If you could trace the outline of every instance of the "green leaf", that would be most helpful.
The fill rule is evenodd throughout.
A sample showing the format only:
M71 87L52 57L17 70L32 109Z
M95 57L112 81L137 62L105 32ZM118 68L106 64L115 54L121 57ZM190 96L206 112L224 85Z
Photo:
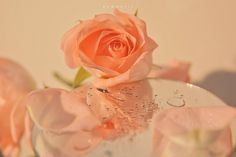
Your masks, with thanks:
M73 88L76 88L80 86L82 82L91 76L91 74L82 67L78 70L78 71L74 80L73 84Z
M138 15L138 10L137 8L134 14L137 18Z
M44 89L48 89L50 87L48 85L43 82L43 85Z
M54 72L53 75L57 80L66 85L69 87L73 87L73 82L65 78L60 74L58 72Z

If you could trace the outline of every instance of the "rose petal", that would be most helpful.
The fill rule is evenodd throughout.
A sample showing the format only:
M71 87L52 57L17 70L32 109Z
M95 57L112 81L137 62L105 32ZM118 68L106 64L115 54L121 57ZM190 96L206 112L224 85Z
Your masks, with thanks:
M141 47L144 45L146 38L147 34L146 30L146 26L145 22L135 16L131 14L127 14L122 12L117 9L116 10L115 8L114 13L119 19L119 22L121 22L123 26L126 26L126 30L134 36L136 37L139 43L138 45ZM127 25L131 25L132 26L131 29L128 29ZM136 29L133 29L134 28Z
M127 71L126 72L114 77L106 79L101 79L97 78L93 83L96 87L103 88L109 87L122 83L128 83L140 80L145 79L150 70L150 64L152 63L151 60L152 60L151 53L144 53L143 55L139 57L139 58L133 66Z
M101 55L103 54L99 53L98 48L101 44L103 41L103 39L111 36L112 36L113 38L114 34L118 34L118 32L116 32L109 30L100 30L91 34L84 40L80 43L80 49L86 52L84 53L92 60L94 60L94 57L97 55ZM92 43L94 44L91 44Z
M106 68L101 66L95 65L97 64L91 63L91 62L87 56L81 53L80 55L81 60L83 60L83 67L88 71L97 77L102 77L106 76L110 77L114 76L119 75L119 73L111 69Z
M122 63L122 59L113 58L109 56L97 56L95 59L96 64L102 67L109 69L116 69L119 65L121 61ZM104 75L104 77L108 76L110 75Z
M79 52L78 47L79 49L77 42L77 37L84 26L84 25L93 23L90 21L85 21L87 22L80 23L76 25L71 29L63 35L61 44L61 48L64 52L65 56L65 61L68 66L72 68L74 68L80 65L80 60L77 53Z

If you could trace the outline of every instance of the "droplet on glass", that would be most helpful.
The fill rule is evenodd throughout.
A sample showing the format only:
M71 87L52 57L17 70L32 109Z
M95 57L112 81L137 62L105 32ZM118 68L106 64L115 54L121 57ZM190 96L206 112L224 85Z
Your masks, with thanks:
M93 143L93 140L92 139L88 139L83 145L81 144L74 146L74 149L77 151L83 151L89 149Z
M181 98L177 97L172 97L174 98L171 98L167 100L167 104L174 107L182 107L186 105L185 100Z

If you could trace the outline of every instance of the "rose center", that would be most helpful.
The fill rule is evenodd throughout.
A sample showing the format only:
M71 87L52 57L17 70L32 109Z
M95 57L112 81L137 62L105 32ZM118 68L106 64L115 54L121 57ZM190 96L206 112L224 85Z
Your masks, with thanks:
M113 50L118 51L116 50L120 50L123 46L124 45L120 42L116 42L112 43L112 46Z
M114 57L120 58L123 57L127 56L127 51L126 46L122 41L116 40L114 41L112 41L109 45L109 49L108 47L111 56Z

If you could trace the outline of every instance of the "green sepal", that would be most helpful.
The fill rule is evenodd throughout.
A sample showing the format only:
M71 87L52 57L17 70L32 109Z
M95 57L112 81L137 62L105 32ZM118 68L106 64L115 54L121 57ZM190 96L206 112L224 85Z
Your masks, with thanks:
M82 82L91 76L91 75L87 70L82 67L78 70L78 71L75 77L73 84L73 88L76 88L80 86Z

